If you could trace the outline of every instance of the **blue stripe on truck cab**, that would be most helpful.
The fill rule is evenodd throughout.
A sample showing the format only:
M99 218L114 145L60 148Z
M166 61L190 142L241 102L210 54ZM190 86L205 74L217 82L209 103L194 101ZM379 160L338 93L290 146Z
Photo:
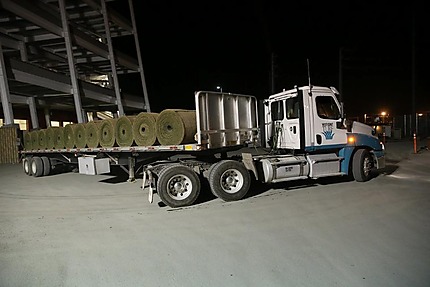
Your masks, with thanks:
M354 152L357 148L365 148L370 150L379 158L384 155L384 150L378 138L370 135L354 133L347 133L347 139L346 144L329 145L315 146L311 147L309 146L305 148L305 152L310 152L328 150L338 150L338 155L343 158L340 169L344 174L349 175L349 168Z
M355 150L359 148L365 148L371 150L375 154L377 158L383 156L384 152L383 147L378 138L370 135L355 133L347 133L347 144L344 148L339 151L339 156L344 158L341 163L341 172L348 174L349 170L350 163Z

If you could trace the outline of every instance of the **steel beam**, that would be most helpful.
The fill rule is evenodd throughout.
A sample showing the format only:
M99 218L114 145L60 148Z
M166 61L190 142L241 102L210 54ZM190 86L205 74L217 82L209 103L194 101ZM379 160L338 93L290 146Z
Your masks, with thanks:
M48 107L46 107L44 108L44 112L46 127L50 127L51 125L50 112Z
M139 67L144 96L144 102L145 108L147 112L151 112L147 90L145 77L144 74L143 66L141 54L140 47L135 18L133 4L132 5L132 0L129 0L129 4L130 12L132 23L132 28L133 28L132 32L134 36L135 43L138 61Z
M121 94L119 86L119 82L116 70L116 65L115 58L112 41L110 33L110 28L109 19L107 13L106 5L105 0L101 0L102 6L102 11L104 20L106 37L108 44L109 53L109 57L114 85L115 92L116 96L118 109L119 113L119 116L124 116L124 111L121 98Z
M0 0L0 6L22 18L35 24L58 36L62 36L62 20L55 17L59 11L52 11L52 9L49 5L39 2L35 5L27 0L14 1L10 0ZM109 52L105 44L77 29L72 26L70 29L70 33L72 34L76 44L96 54L104 57L108 60ZM132 70L138 70L138 65L134 59L121 52L117 51L115 54L118 64L126 67Z
M72 87L70 82L70 78L65 75L41 68L31 64L22 62L15 59L10 59L10 68L13 73L9 76L15 80L21 82L46 88L66 94L70 94ZM97 101L111 104L115 104L116 100L114 93L111 89L106 88L79 80L82 91L82 96L86 98L92 99ZM139 97L124 95L122 103L126 107L138 109L142 109L143 100Z
M69 24L65 7L65 0L59 0L59 4L60 12L62 20L63 31L63 35L65 42L67 51L69 68L70 74L70 78L72 86L72 92L74 99L75 106L78 123L84 123L85 121L83 117L82 111L82 107L79 89L79 85L76 72L74 59L71 41L71 38L69 30Z
M12 125L14 122L14 118L12 106L9 91L8 81L5 64L3 54L2 44L0 41L0 90L1 100L5 121L5 125Z
M108 16L108 19L112 21L112 22L126 30L131 33L133 29L132 30L132 26L126 19L116 12L108 7L106 7L106 11ZM91 7L96 10L102 10L103 12L103 3L100 5L98 1L90 0L82 0Z
M38 116L37 114L36 101L34 97L30 97L26 99L29 106L31 121L33 129L38 129L39 127Z

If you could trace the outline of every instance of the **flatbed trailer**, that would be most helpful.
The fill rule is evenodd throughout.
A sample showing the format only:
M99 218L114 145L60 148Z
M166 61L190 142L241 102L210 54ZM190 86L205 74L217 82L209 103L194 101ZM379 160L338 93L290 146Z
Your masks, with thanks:
M167 160L174 156L179 158L182 156L211 157L218 153L223 154L240 149L244 146L232 146L221 148L206 149L197 144L183 144L179 145L134 146L128 147L114 147L106 148L102 147L94 148L78 148L26 150L20 151L21 156L25 173L37 177L50 174L57 165L78 165L80 157L91 157L95 159L109 158L109 165L115 165L120 166L123 170L129 174L128 182L134 182L136 173L145 165L158 160ZM39 157L43 165L35 163L31 166L32 160L39 161Z

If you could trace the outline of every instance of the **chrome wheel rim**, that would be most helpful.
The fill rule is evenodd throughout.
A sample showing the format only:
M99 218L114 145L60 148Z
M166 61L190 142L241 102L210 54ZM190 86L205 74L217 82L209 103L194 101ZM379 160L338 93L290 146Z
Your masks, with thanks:
M168 195L172 198L176 200L183 200L190 196L193 186L190 178L184 175L180 174L171 178L167 183L167 187Z
M220 181L222 189L227 193L231 193L232 194L237 192L240 191L244 183L244 179L242 174L236 169L227 169L221 176Z

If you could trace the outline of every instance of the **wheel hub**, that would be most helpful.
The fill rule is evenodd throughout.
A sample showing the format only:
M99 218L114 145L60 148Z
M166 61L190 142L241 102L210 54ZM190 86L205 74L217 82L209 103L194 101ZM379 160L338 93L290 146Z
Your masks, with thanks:
M178 192L184 189L184 187L182 183L181 182L177 182L175 183L174 183L173 187L174 191Z
M228 176L226 179L226 182L228 186L230 186L235 185L236 181L232 176Z
M372 167L372 164L369 158L367 156L364 160L363 167L363 171L366 176L369 174Z
M171 178L168 183L168 193L171 198L178 200L182 200L186 198L191 194L192 186L191 180L187 177L183 175L178 175L176 176Z
M230 193L235 193L239 191L242 187L243 185L243 178L242 174L238 171L234 169L230 169L225 171L221 177L221 185L224 191Z

